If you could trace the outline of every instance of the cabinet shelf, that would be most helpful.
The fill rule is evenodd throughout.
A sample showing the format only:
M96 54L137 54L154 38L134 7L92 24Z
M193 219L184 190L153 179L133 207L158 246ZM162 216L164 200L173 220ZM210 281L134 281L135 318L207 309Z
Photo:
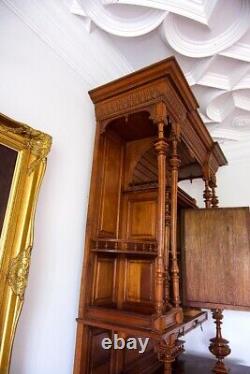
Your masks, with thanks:
M101 253L119 255L125 254L130 255L134 255L145 256L156 257L157 255L157 253L155 252L151 252L135 251L123 250L105 249L92 249L91 252L97 253Z
M157 241L136 241L138 240L129 241L121 239L97 239L92 241L91 252L98 253L102 253L118 255L135 255L144 256L157 257Z

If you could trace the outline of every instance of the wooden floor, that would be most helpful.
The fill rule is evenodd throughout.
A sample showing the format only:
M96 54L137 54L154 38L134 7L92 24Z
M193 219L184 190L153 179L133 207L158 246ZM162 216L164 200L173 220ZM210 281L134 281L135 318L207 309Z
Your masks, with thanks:
M213 359L208 358L198 357L187 355L182 355L176 362L173 366L173 374L213 374L212 370L214 366L215 362ZM230 368L230 374L250 374L250 367L243 366L235 364L228 360L227 363L227 367ZM156 374L162 374L164 370L159 370Z

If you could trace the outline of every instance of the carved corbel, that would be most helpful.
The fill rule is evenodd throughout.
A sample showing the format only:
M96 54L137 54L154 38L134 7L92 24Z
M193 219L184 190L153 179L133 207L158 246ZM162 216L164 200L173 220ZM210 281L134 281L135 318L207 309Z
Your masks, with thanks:
M167 111L165 103L162 101L161 101L153 105L152 106L150 112L150 118L153 122L154 124L158 126L159 123L164 123L162 124L166 125L168 124L167 117Z

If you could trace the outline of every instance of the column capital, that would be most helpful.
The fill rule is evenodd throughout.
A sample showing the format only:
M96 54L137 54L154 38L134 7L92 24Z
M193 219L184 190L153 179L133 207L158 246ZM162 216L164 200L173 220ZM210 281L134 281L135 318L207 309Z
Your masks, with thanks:
M160 123L162 123L165 125L169 124L168 123L167 118L167 111L165 103L162 101L155 104L154 105L151 112L150 119L152 119L153 123L157 125Z

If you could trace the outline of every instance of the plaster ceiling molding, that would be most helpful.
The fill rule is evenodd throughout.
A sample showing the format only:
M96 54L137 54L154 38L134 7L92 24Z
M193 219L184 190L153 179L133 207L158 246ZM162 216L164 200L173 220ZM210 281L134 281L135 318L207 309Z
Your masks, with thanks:
M232 93L226 93L222 94L214 99L209 104L206 111L207 116L213 120L213 121L220 122L220 123L224 121L226 117L228 117L233 112L235 108L233 98L231 94Z
M210 103L211 102L215 101L215 99L227 91L222 90L210 87L208 87L200 85L195 85L191 88L199 104L200 111L208 118L207 122L210 121L208 120L213 121L207 114L207 108Z
M221 145L222 149L225 154L228 161L230 163L237 161L249 160L250 156L250 144L248 139L244 139L246 140L236 141L225 141L221 143Z
M233 142L236 143L245 138L244 134L240 133L236 130L224 129L216 128L215 130L211 131L211 134L213 138L221 143L223 143L225 144L229 142Z
M120 54L112 44L109 39L98 32L94 33L90 39L88 32L83 32L83 28L82 19L75 17L70 14L68 1L54 0L55 1L47 0L26 0L25 2L17 0L3 0L3 3L12 11L44 42L78 74L88 87L96 86L105 83L122 75L130 73L133 69L121 53ZM87 58L83 51L88 51L88 58Z
M208 24L211 15L213 11L218 0L102 0L104 4L125 4L141 6L159 9L174 13L194 20L204 24Z
M186 56L197 58L211 56L220 52L230 47L240 40L247 31L248 31L250 22L250 2L246 0L231 1L225 0L221 0L217 2L213 12L214 15L221 14L221 23L216 16L210 18L209 26L203 25L191 20L172 13L169 13L163 23L161 33L164 40L168 43L178 52Z
M236 129L242 131L246 132L246 131L250 133L250 116L243 115L239 115L234 118L232 126Z
M239 90L231 93L229 92L223 93L212 100L207 107L206 113L208 117L214 121L222 123L228 116L233 115L235 116L238 113L243 113L243 115L248 115L250 120L250 90ZM234 119L231 119L231 123L233 123ZM230 122L228 118L227 120L228 124Z
M241 90L233 91L232 94L233 99L235 107L249 112L249 119L250 117L250 88L247 90Z
M249 73L248 73L234 86L234 90L242 89L246 89L250 88L250 70Z
M78 13L76 2L73 3L74 7L73 6L74 13L87 17L103 30L111 34L124 37L134 37L147 34L158 27L166 17L167 12L163 10L154 9L146 7L142 7L126 5L106 4L101 0L79 0L78 3L80 7Z
M209 129L209 125L211 124L214 124L214 121L208 117L203 113L199 110L198 111L200 116L202 120L206 125Z
M94 25L94 24L83 9L76 0L73 0L73 2L70 8L71 13L80 16L82 16L82 22L83 22L86 29L90 34L91 30L92 32L95 26Z
M220 53L221 55L225 56L244 61L249 62L250 62L250 30L248 30L248 31L240 40L230 47Z
M232 90L236 84L240 82L243 78L249 71L249 64L246 62L240 61L222 56L216 55L211 58L210 62L207 66L201 78L196 82L201 85L213 87L225 90Z
M194 65L194 61L193 58L187 57L180 54L174 51L172 53L176 58L183 71L186 78L190 86L192 86L196 84L201 78L207 70L207 69L211 62L211 57L203 58L196 60Z

